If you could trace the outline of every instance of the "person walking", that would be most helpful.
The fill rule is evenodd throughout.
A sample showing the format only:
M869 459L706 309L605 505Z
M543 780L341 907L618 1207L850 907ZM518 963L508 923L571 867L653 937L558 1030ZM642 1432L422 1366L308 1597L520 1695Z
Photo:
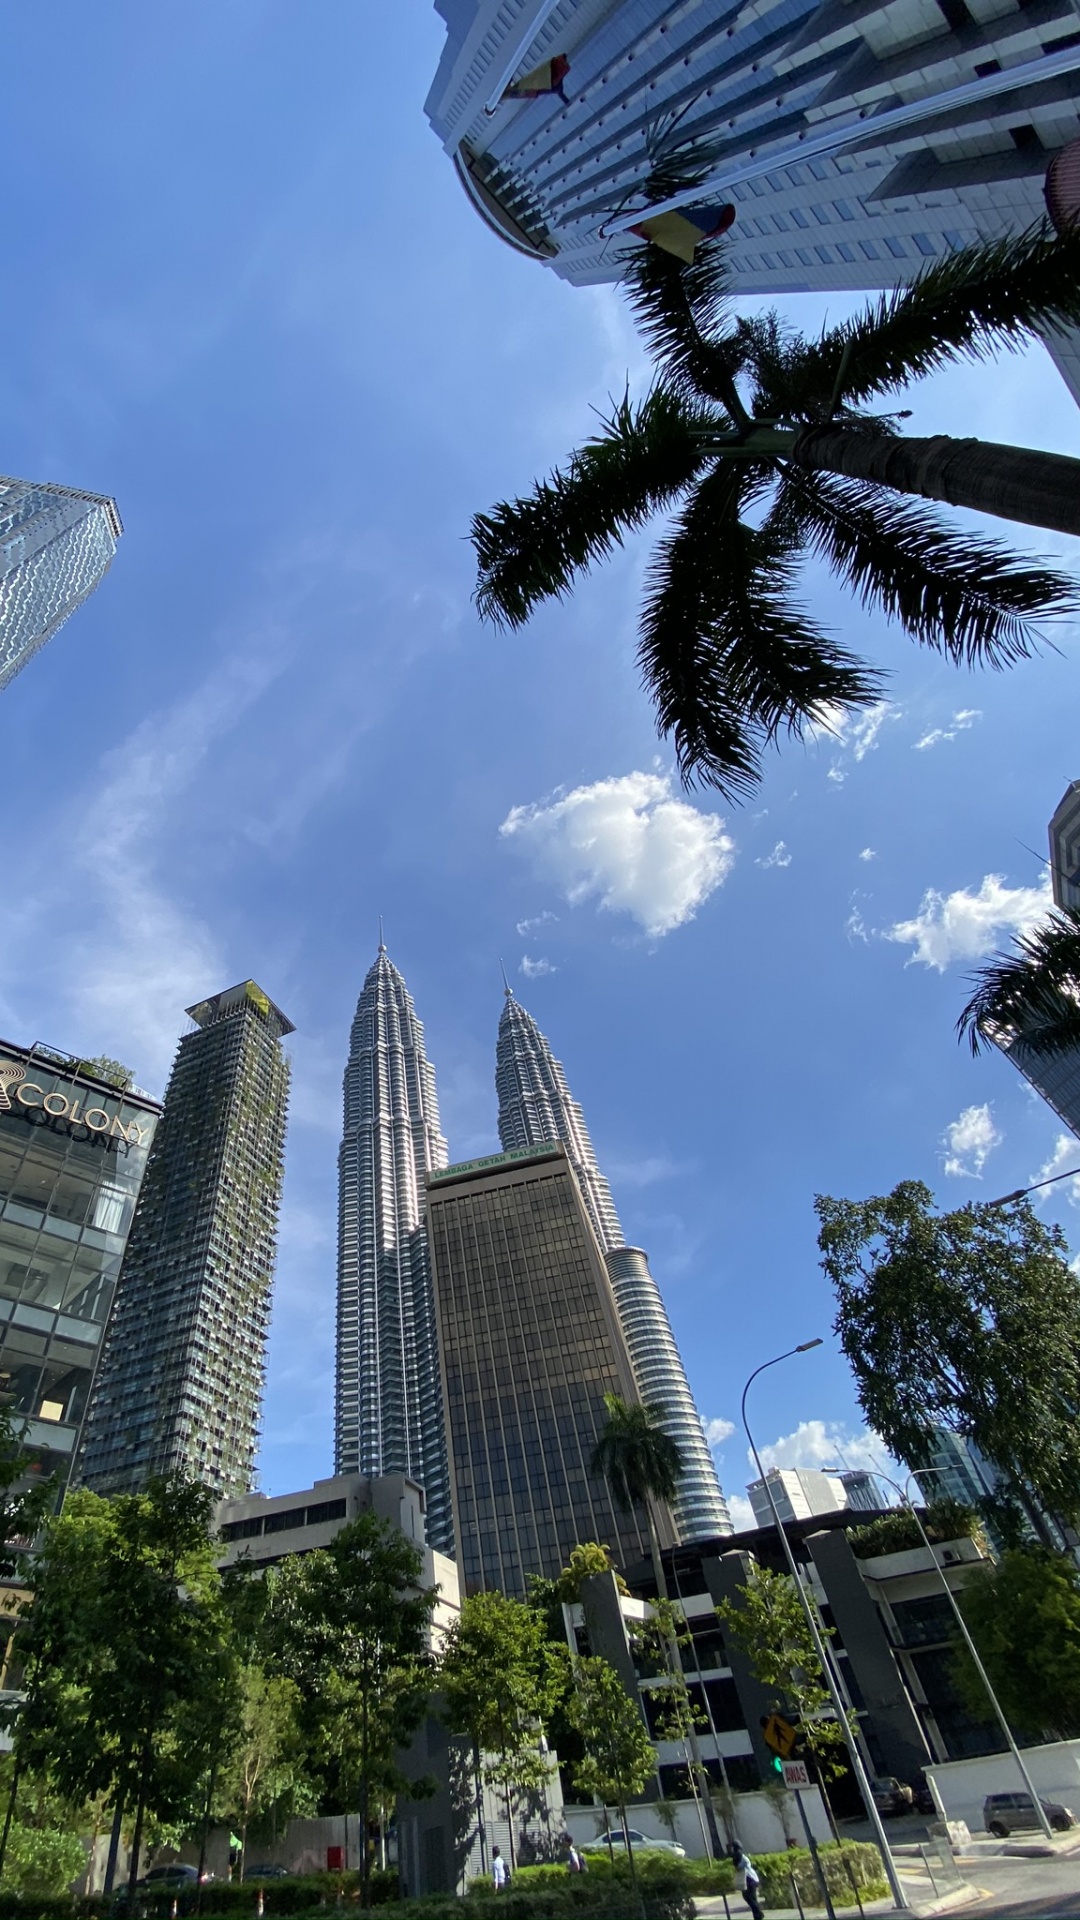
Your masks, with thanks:
M492 1875L494 1890L496 1895L506 1889L509 1879L507 1864L497 1845L492 1848Z
M760 1878L750 1858L737 1842L732 1842L729 1848L730 1857L734 1866L736 1885L743 1895L753 1920L764 1920L764 1913L757 1896L757 1889L760 1883Z
M576 1847L571 1836L567 1834L564 1838L564 1843L567 1849L566 1867L571 1874L581 1874L587 1870L587 1865L582 1855Z

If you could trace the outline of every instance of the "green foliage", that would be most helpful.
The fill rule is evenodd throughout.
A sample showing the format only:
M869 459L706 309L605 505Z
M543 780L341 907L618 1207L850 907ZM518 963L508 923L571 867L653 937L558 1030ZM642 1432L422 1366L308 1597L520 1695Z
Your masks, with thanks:
M669 1504L675 1497L685 1464L678 1444L665 1432L661 1422L665 1411L661 1407L627 1403L614 1393L604 1395L608 1418L591 1459L591 1471L599 1477L606 1477L617 1501L628 1511L636 1501L645 1506L653 1499Z
M732 1641L743 1651L761 1685L776 1692L776 1704L797 1720L823 1780L833 1778L844 1769L845 1730L833 1716L830 1695L805 1614L792 1578L752 1564L747 1583L738 1589L741 1600L724 1602L715 1609ZM833 1630L818 1621L821 1636L830 1637Z
M554 1766L539 1749L539 1738L566 1690L569 1657L566 1645L549 1640L546 1615L533 1606L492 1591L467 1597L446 1637L439 1671L447 1723L453 1731L469 1737L475 1753L484 1755L484 1778L503 1792L511 1834L511 1865L514 1861L514 1803L544 1788Z
M584 1757L574 1768L575 1784L607 1805L615 1804L624 1814L627 1803L637 1797L655 1770L655 1755L636 1700L631 1699L614 1669L603 1659L584 1657L574 1661L573 1691L567 1703L567 1715L583 1741Z
M124 1092L133 1087L134 1077L132 1071L119 1061L108 1056L102 1055L77 1061L75 1071L88 1074Z
M923 1544L918 1524L907 1508L898 1508L846 1533L848 1542L855 1556L862 1559L920 1548ZM942 1499L931 1503L921 1517L927 1537L933 1545L969 1538L982 1542L984 1538L980 1516L973 1508L954 1500Z
M1019 1058L1027 1054L1043 1058L1058 1056L1080 1045L1080 908L1058 906L1032 931L1014 936L1012 952L997 955L970 976L977 985L957 1024L959 1035L967 1035L974 1056L997 1038L1020 1038Z
M280 1808L286 1818L291 1813L315 1812L315 1797L306 1772L306 1753L300 1729L301 1694L294 1681L248 1661L236 1671L236 1726L217 1773L214 1809L216 1817L235 1825L241 1841L243 1860L246 1855L249 1824Z
M926 1465L937 1425L971 1438L1019 1497L1029 1488L1037 1503L1069 1519L1080 1514L1080 1428L1073 1411L1080 1403L1080 1283L1068 1264L1068 1248L1059 1229L1042 1224L1026 1200L1005 1209L976 1205L937 1215L930 1190L920 1181L906 1181L887 1195L860 1203L817 1197L822 1265L837 1292L837 1331L854 1373L862 1412L896 1457Z
M4 1885L6 1890L24 1895L62 1894L84 1873L87 1857L77 1834L66 1831L29 1826L13 1821L9 1833L4 1865Z
M1028 1734L1063 1740L1080 1734L1080 1573L1070 1559L1038 1550L1006 1552L1000 1563L966 1582L958 1595L960 1608L1008 1721ZM954 1676L966 1705L977 1718L987 1719L987 1694L965 1647L958 1642L954 1656Z
M633 255L625 277L630 301L659 375L640 404L625 394L595 435L525 497L502 502L472 521L480 613L511 626L522 625L542 599L567 595L581 574L660 514L668 519L648 576L638 655L662 733L672 735L681 772L738 796L760 780L762 755L784 732L798 737L830 706L850 716L881 698L882 676L813 621L798 602L798 572L808 556L823 559L862 603L957 663L1003 666L1038 649L1040 617L1072 611L1072 582L993 541L959 532L922 499L927 444L903 440L894 417L866 407L950 359L978 356L1080 315L1080 234L1050 239L1038 227L1021 237L956 251L906 286L811 340L793 335L774 314L738 320L729 308L724 242L700 244L689 267L648 244ZM1075 510L1066 484L1048 510L1038 491L986 479L974 461L962 503L1034 521L1047 510L1056 526L1075 531Z

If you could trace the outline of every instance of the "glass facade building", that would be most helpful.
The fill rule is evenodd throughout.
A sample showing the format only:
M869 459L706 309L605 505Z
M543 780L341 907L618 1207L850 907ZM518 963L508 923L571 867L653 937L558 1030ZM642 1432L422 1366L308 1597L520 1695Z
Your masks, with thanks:
M180 1041L125 1253L115 1305L88 1414L78 1480L101 1494L140 1492L152 1478L181 1473L201 1481L220 1496L244 1493L253 1485L283 1164L290 1067L281 1044L293 1026L251 979L187 1010L194 1025Z
M110 498L50 484L0 477L0 687L1 691L100 583L111 563L122 528L115 502Z
M637 1399L634 1376L601 1250L582 1194L561 1144L537 1151L526 1149L430 1173L427 1182L427 1208L459 1558L466 1593L494 1589L523 1599L529 1574L557 1577L577 1544L594 1540L608 1546L619 1566L634 1564L649 1552L646 1516L618 1508L606 1481L591 1474L590 1458L607 1421L604 1394ZM668 1516L661 1511L662 1545L673 1537Z
M924 264L978 238L1023 230L1044 216L1043 181L1051 158L1080 135L1080 35L1072 0L681 0L435 0L447 39L427 103L427 114L480 218L507 244L578 285L617 280L644 206L642 187L654 164L694 141L707 157L705 180L685 200L737 208L727 247L735 291L750 293L879 289L909 278ZM512 85L561 55L570 64L559 91L505 94ZM1080 375L1076 336L1048 344L1075 392Z
M1070 1130L1080 1139L1080 1048L1049 1056L1035 1053L1025 1045L1022 1033L994 1035L995 1042ZM1054 812L1048 827L1050 874L1054 905L1063 908L1080 907L1080 782L1071 782Z
M141 1094L120 1091L75 1059L39 1045L28 1049L0 1041L0 1396L25 1425L25 1439L41 1452L41 1470L66 1484L75 1456L134 1209L161 1108Z
M564 1146L603 1255L641 1400L663 1409L662 1423L680 1449L685 1467L672 1510L679 1539L709 1538L731 1530L731 1521L711 1453L661 1295L643 1250L627 1246L607 1180L600 1170L580 1105L572 1098L563 1069L538 1026L507 988L498 1032L496 1082L499 1101L499 1136L504 1149L535 1147L557 1140Z
M403 978L381 945L358 998L344 1080L344 1128L339 1160L339 1227L335 1473L405 1474L424 1489L429 1545L452 1555L454 1536L427 1236L423 1211L425 1174L447 1164L447 1146L441 1132L434 1070L426 1054L423 1027Z

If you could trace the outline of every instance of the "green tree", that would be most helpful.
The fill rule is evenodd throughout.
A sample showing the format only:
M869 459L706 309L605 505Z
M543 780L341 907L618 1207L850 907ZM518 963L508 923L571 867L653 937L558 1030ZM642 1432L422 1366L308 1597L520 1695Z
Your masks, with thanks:
M614 1669L603 1659L587 1656L576 1659L573 1666L573 1688L566 1711L584 1743L584 1757L575 1768L575 1785L599 1799L605 1807L612 1805L618 1807L629 1865L639 1903L641 1898L628 1828L627 1807L644 1789L655 1768L655 1755L636 1700L631 1698Z
M304 1745L299 1723L301 1699L296 1682L279 1674L268 1674L262 1666L250 1661L238 1667L235 1678L237 1708L235 1732L219 1772L215 1797L217 1814L237 1827L241 1843L240 1878L244 1877L249 1824L276 1809L284 1799L309 1809L314 1805L306 1771Z
M35 1564L33 1599L16 1638L24 1669L25 1700L15 1730L16 1761L47 1778L56 1791L75 1802L108 1792L118 1812L134 1807L131 1888L137 1876L145 1818L189 1820L195 1811L207 1756L192 1730L207 1724L206 1695L221 1681L220 1646L226 1630L209 1528L212 1496L201 1486L179 1481L154 1483L145 1494L105 1500L84 1490L69 1494L62 1513L48 1521Z
M661 1599L668 1598L656 1522L655 1503L670 1504L675 1497L684 1467L683 1457L677 1442L665 1431L662 1424L664 1409L656 1405L628 1403L612 1392L604 1395L608 1418L591 1458L591 1473L606 1478L616 1501L627 1512L637 1503L644 1509L649 1532L654 1573Z
M134 1076L131 1070L121 1062L111 1057L103 1055L79 1060L76 1064L76 1071L88 1073L122 1091L127 1091L134 1085Z
M823 1782L842 1773L845 1763L845 1731L835 1718L827 1685L799 1596L791 1577L753 1564L747 1583L738 1589L742 1600L722 1602L716 1609L729 1637L744 1653L761 1685L776 1692L776 1707L797 1722ZM834 1631L819 1620L819 1632L827 1638Z
M958 1020L959 1035L967 1035L974 1056L995 1039L1010 1041L1019 1038L1025 1052L1045 1059L1080 1047L1080 908L1064 907L1051 911L1044 922L1027 934L1015 936L1012 953L999 954L972 975L977 987Z
M473 520L480 612L514 628L524 624L539 601L566 595L579 575L658 515L674 516L653 559L640 626L639 661L663 734L672 736L681 772L737 796L760 780L762 752L785 732L797 737L831 711L847 716L881 699L882 678L865 660L837 645L797 602L796 571L807 554L825 561L860 600L957 665L1005 666L1037 650L1036 620L1074 606L1071 582L991 541L955 529L917 496L1080 534L1080 464L1057 455L966 440L902 436L894 413L871 411L934 368L1015 346L1054 325L1080 323L1080 232L1053 239L1035 229L1024 236L957 251L854 317L808 341L787 331L776 315L736 319L728 308L724 242L703 242L688 267L652 245L639 250L626 272L628 298L658 371L646 399L616 404L599 433L528 497L502 503Z
M268 1573L266 1608L261 1630L262 1656L269 1669L295 1682L302 1699L301 1722L312 1760L321 1773L325 1796L344 1807L358 1806L361 1820L361 1901L370 1906L371 1878L370 1826L376 1813L394 1795L410 1788L394 1757L423 1720L432 1686L426 1649L437 1589L421 1587L423 1556L392 1524L367 1511L340 1531L327 1548L288 1559Z
M687 1753L692 1792L704 1814L711 1835L714 1854L719 1854L721 1846L712 1805L710 1779L702 1758L697 1734L708 1725L707 1717L696 1705L688 1687L680 1650L692 1644L692 1637L682 1616L668 1600L652 1601L648 1617L630 1628L632 1646L654 1672L642 1680L642 1692L648 1696L650 1729L656 1741L681 1743Z
M934 1427L945 1427L970 1439L1001 1474L1013 1502L1038 1527L1040 1506L1071 1520L1080 1513L1080 1293L1061 1231L1041 1224L1025 1199L1005 1207L971 1205L939 1215L926 1185L907 1180L888 1195L859 1203L818 1196L820 1262L836 1290L839 1309L835 1327L852 1368L863 1413L894 1455L918 1466L928 1464Z
M1065 1740L1080 1734L1080 1573L1068 1558L1037 1549L1007 1551L996 1566L988 1566L966 1582L956 1597L1007 1719L1031 1736ZM981 1721L989 1718L986 1690L965 1647L958 1639L954 1654L954 1676L966 1706Z
M511 1866L516 1865L515 1802L519 1796L544 1788L554 1768L539 1745L546 1723L565 1689L568 1649L550 1640L544 1614L531 1605L493 1591L467 1597L446 1637L439 1670L448 1726L472 1740L477 1771L502 1791L508 1824Z

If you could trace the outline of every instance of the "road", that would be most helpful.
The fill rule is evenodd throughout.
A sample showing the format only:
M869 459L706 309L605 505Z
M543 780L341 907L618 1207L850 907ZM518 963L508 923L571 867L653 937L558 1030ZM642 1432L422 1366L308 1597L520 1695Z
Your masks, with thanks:
M1024 1917L1028 1920L1063 1920L1080 1915L1080 1854L1054 1859L987 1856L962 1858L958 1863L968 1884L990 1895L974 1904L952 1910L958 1914L968 1916Z

